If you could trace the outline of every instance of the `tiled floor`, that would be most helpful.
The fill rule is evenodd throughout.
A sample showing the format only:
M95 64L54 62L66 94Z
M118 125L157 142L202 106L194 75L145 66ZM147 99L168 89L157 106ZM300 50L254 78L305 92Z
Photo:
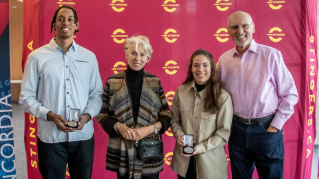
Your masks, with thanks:
M12 102L12 112L13 120L14 140L14 144L15 160L17 179L28 179L27 173L26 156L24 142L24 127L25 121L24 112L18 102Z

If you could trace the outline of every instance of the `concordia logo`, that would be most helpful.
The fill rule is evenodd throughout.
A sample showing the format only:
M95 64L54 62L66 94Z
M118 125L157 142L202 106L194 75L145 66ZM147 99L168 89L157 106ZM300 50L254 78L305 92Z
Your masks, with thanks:
M120 61L121 62L116 62L114 66L115 67L110 70L114 71L114 74L118 74L118 73L127 69L126 66L126 64L125 63Z
M269 32L269 34L266 34L269 36L270 40L274 42L278 42L281 41L283 36L285 36L285 35L284 33L280 33L281 32L283 31L279 28L277 27L272 28ZM279 33L274 33L272 33L276 31L279 32ZM276 37L278 38L275 38Z
M165 134L171 137L173 136L173 134L171 130L171 127L169 127L169 128L166 132L165 130Z
M232 5L232 3L229 3L229 0L217 0L215 4L214 4L219 11L224 11L228 10L230 5ZM220 2L225 1L222 3Z
M172 164L171 163L173 152L169 152L165 155L164 160L167 165L168 165Z
M117 12L122 12L125 8L125 7L128 5L124 3L124 0L112 0L112 4L109 5L112 6L112 9ZM117 2L122 2L120 3L115 3Z
M169 43L173 43L178 39L176 38L181 36L180 35L175 33L177 33L177 31L171 28L169 29L167 29L164 33L164 35L162 35L167 42Z
M125 42L125 38L129 37L127 36L129 35L126 35L124 30L120 29L116 29L113 33L113 35L111 36L116 43L121 43ZM121 35L119 34L118 36L118 33L121 33ZM121 38L120 40L117 38Z
M165 72L170 75L172 75L178 72L176 71L178 70L175 70L180 68L180 66L176 66L177 64L175 61L171 60L166 62L164 67L161 68L165 69ZM172 64L174 66L168 66ZM172 69L172 71L169 70Z
M63 2L63 0L58 0L60 1L56 3L60 6L64 5L71 6L75 5L75 2L69 2L71 1L67 2Z
M228 36L229 38L228 30L225 28L221 28L217 30L216 34L213 35L216 36L216 39L221 42L225 42L229 40ZM222 33L220 32L226 32L224 33L220 34Z
M270 8L276 10L280 9L283 5L281 5L285 3L285 1L279 1L269 0L267 3L269 4ZM279 5L274 5L277 4Z
M173 98L175 94L175 92L171 91L170 91L165 94L167 95L165 95L169 106L170 105L171 107L173 99Z
M176 3L176 1L174 0L165 0L163 4L162 5L167 12L173 12L177 9L174 7L178 7L180 5L178 4L170 4L172 3ZM171 2L169 5L168 2Z

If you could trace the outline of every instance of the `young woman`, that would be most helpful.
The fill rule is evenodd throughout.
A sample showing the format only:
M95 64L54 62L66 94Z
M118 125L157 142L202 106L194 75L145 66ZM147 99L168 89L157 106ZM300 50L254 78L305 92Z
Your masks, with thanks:
M224 146L227 142L229 137L233 113L232 103L230 95L225 90L221 89L220 82L212 56L207 50L196 50L193 54L190 60L190 64L188 70L188 76L181 86L176 90L172 106L172 110L173 116L171 122L171 128L176 141L173 157L170 165L173 171L177 173L179 179L205 179L210 178L223 179L227 179L227 161ZM194 135L194 146L192 155L183 155L183 138L185 134L190 134Z

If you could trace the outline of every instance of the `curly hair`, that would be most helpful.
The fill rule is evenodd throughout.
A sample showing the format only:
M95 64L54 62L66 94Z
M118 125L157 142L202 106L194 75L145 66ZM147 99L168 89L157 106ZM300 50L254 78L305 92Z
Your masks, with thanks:
M76 10L74 9L70 6L60 6L55 12L51 22L51 32L52 34L53 25L56 21L57 15L58 13L62 8L66 8L72 10L74 15L74 23L76 24L78 21L78 16ZM77 30L75 30L74 35L76 32L80 32Z

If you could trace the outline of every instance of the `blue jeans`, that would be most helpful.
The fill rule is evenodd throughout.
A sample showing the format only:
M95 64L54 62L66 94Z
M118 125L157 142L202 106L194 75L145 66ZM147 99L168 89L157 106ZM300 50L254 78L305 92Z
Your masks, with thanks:
M54 143L43 143L38 137L37 144L38 150L38 154L39 169L43 179L64 179L66 175L66 166L68 162L69 171L71 179L90 179L91 177L93 164L94 152L94 135L92 138L87 140L81 141L68 142Z
M283 179L284 159L284 152L283 135L281 130L275 133L268 132L267 129L271 123L272 119L267 122L247 125L235 120L236 117L234 115L229 142L229 152L231 165L232 177L234 179L251 179L255 166L256 166L258 174L260 179Z

